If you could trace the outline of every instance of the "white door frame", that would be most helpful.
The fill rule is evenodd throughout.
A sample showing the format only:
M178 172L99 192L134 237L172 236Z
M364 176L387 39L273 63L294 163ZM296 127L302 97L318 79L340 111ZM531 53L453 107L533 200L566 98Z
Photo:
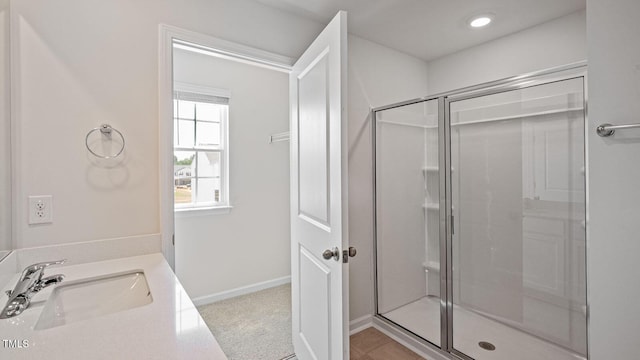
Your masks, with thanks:
M159 61L158 71L159 139L159 163L160 221L162 245L162 251L171 268L175 270L174 224L173 165L173 45L174 41L184 42L205 53L283 72L290 73L293 64L295 59L192 31L165 24L160 24L158 49Z

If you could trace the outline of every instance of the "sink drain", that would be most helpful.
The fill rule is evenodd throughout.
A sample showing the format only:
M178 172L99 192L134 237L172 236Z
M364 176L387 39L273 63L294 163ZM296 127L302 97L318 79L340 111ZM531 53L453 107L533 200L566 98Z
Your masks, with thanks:
M497 348L492 344L488 342L482 341L477 344L481 347L481 348L486 350L491 351L495 350Z

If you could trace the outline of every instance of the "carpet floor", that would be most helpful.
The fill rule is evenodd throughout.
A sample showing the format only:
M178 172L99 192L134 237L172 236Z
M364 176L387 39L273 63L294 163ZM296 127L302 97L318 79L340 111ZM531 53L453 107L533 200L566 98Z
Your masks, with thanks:
M280 286L198 307L198 310L229 360L277 360L289 357L294 353L291 336L291 292L290 283Z

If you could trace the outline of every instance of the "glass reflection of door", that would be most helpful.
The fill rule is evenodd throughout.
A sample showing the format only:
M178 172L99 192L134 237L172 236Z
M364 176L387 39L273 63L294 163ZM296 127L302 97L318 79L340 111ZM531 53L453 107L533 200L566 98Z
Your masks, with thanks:
M463 96L449 100L451 148L451 200L454 223L450 250L451 264L450 317L452 329L449 333L453 351L462 353L475 359L573 359L586 357L585 177L584 133L584 78L576 78L486 95Z

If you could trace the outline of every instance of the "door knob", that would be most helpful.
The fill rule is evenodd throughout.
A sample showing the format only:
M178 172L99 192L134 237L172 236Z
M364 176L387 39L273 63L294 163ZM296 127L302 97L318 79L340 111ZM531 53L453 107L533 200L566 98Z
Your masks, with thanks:
M335 246L332 250L328 249L324 251L322 255L324 259L328 260L332 258L337 261L339 260L340 254L340 250L336 247Z

